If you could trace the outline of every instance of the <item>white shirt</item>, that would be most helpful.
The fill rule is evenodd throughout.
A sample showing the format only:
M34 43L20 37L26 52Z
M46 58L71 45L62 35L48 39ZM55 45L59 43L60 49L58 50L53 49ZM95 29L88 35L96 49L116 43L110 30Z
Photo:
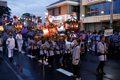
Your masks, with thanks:
M13 38L9 38L6 40L6 44L7 44L9 49L14 49L15 47L15 39Z
M97 44L97 52L103 53L104 54L105 53L106 43L102 44L104 43L100 42Z
M80 46L76 46L73 50L72 61L72 62L74 65L78 65L80 60Z

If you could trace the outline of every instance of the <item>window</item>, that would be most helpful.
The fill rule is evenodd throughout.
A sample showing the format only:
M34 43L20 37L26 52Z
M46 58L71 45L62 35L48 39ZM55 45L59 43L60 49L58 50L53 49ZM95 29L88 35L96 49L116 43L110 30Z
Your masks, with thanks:
M91 6L91 11L94 11L94 5Z
M106 10L107 9L111 9L109 8L110 4L110 2L109 4L108 2L104 4L104 9Z
M93 12L92 11L91 16L94 16L95 13Z
M85 6L86 10L85 8L86 12L90 12L90 6L86 6L86 8Z
M103 10L103 4L104 3L100 4L100 10Z
M52 15L55 15L55 9L52 10Z
M98 14L99 16L99 12L95 12L96 17Z
M98 11L99 9L99 4L96 4L95 7L95 11Z
M78 12L79 10L78 11L78 6L72 6L72 12Z
M120 13L120 8L118 9L114 9L113 13L116 13L114 14L119 13Z
M86 18L88 16L95 16L102 15L106 15L110 14L111 4L110 2L104 2L106 3L101 3L93 5L87 6L85 8L85 14ZM113 0L113 13L116 14L120 13L120 0ZM104 11L103 12L103 13L100 12Z
M57 13L61 14L61 8L60 6L58 11L60 11Z
M105 10L104 13L105 15L110 14L110 10Z
M115 3L115 8L116 8L120 7L120 0L116 0Z
M86 13L86 16L90 16L90 13Z

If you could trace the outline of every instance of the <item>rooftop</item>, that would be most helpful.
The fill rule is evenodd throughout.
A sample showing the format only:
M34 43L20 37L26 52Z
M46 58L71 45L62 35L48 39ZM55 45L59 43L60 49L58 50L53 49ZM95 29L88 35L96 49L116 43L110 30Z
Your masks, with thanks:
M51 6L58 3L65 1L71 1L78 2L80 0L60 0L56 2L49 5L47 6Z

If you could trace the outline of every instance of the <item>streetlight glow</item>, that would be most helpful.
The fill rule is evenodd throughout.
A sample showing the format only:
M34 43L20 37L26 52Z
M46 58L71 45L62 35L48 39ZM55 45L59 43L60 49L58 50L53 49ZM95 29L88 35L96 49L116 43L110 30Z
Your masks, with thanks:
M104 14L104 11L101 11L101 14Z
M46 12L45 15L48 15L48 12Z
M86 15L82 14L82 18L83 17Z

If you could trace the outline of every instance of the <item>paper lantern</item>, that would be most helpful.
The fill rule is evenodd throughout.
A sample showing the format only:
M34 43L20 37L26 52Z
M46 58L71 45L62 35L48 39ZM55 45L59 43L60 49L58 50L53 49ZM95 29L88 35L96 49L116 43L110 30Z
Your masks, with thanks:
M49 29L48 28L44 28L43 26L43 30L44 36L49 36Z
M3 26L0 26L0 31L4 31L4 30Z

